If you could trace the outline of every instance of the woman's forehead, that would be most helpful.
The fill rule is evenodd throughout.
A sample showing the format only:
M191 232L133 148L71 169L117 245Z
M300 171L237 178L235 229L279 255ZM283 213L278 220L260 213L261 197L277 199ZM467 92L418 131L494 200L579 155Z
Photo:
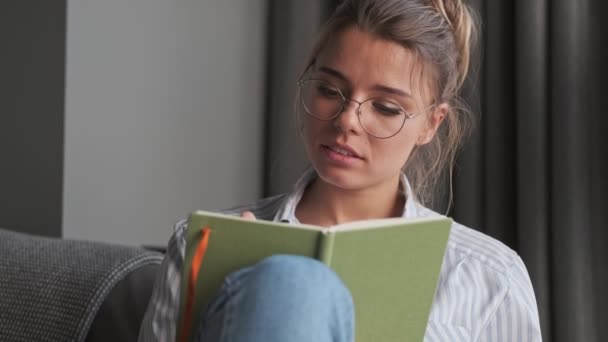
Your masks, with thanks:
M331 38L320 52L316 59L315 66L317 70L321 68L329 68L336 71L345 76L349 83L357 84L380 83L386 86L402 88L406 92L414 86L421 84L422 70L422 64L413 51L395 42L383 39L363 31L355 27L351 27L335 34Z

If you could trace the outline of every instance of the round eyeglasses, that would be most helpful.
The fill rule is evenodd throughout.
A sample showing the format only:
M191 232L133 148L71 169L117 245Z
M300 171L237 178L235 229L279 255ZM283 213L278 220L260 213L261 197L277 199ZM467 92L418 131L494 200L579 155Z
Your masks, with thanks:
M399 105L391 101L381 98L370 98L360 102L345 97L339 89L326 81L314 79L307 80L298 82L302 104L306 112L311 116L319 120L326 121L332 120L340 115L350 101L354 102L358 104L358 119L362 127L369 135L382 139L386 139L395 136L403 127L406 120L411 119L418 115L406 111Z

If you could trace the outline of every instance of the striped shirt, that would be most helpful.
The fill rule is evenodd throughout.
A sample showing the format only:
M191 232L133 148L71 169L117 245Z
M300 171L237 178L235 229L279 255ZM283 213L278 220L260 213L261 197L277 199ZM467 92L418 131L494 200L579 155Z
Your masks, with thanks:
M453 223L446 250L424 340L428 342L449 341L535 342L542 340L535 296L527 271L520 257L512 250L497 240L457 223ZM151 299L141 327L139 341L175 341L180 298L181 269L185 253L186 220L182 220L176 224L174 233L169 242L166 256L161 266ZM296 184L293 193L263 199L251 205L234 208L224 213L237 215L246 210L252 211L258 219L279 221L298 222L294 212L306 187L316 174L311 170L304 174ZM404 218L416 218L441 216L416 202L406 177L402 176L401 182L406 198L403 213Z

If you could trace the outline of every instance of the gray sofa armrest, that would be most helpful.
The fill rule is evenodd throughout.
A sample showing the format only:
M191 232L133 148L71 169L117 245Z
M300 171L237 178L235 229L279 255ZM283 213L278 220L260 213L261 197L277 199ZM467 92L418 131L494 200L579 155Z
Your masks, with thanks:
M154 283L159 265L155 264L143 266L132 272L119 281L110 292L102 304L91 326L85 342L128 342L137 341L141 323L148 305L152 292Z
M135 315L145 309L153 285L154 273L162 259L163 254L138 248L100 243L46 238L11 232L0 229L0 341L88 341L93 341L97 337L112 341L123 331L138 331L141 317L134 316L120 323L137 326L110 327L112 321L97 321L98 314L109 313L109 317L120 311L127 315L133 309L132 302L139 302L144 309L135 309ZM140 284L146 285L140 293L137 288ZM107 334L102 336L100 329L104 329Z

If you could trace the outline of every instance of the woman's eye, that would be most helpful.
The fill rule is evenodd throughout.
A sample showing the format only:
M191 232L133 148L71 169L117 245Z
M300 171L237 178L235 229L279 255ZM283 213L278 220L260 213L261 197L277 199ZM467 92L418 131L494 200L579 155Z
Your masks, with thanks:
M403 113L402 109L394 104L390 103L376 102L373 103L374 110L380 114L390 116L399 115Z
M321 85L317 87L317 90L319 94L326 97L333 98L340 97L339 92L336 90L330 87L322 85Z

